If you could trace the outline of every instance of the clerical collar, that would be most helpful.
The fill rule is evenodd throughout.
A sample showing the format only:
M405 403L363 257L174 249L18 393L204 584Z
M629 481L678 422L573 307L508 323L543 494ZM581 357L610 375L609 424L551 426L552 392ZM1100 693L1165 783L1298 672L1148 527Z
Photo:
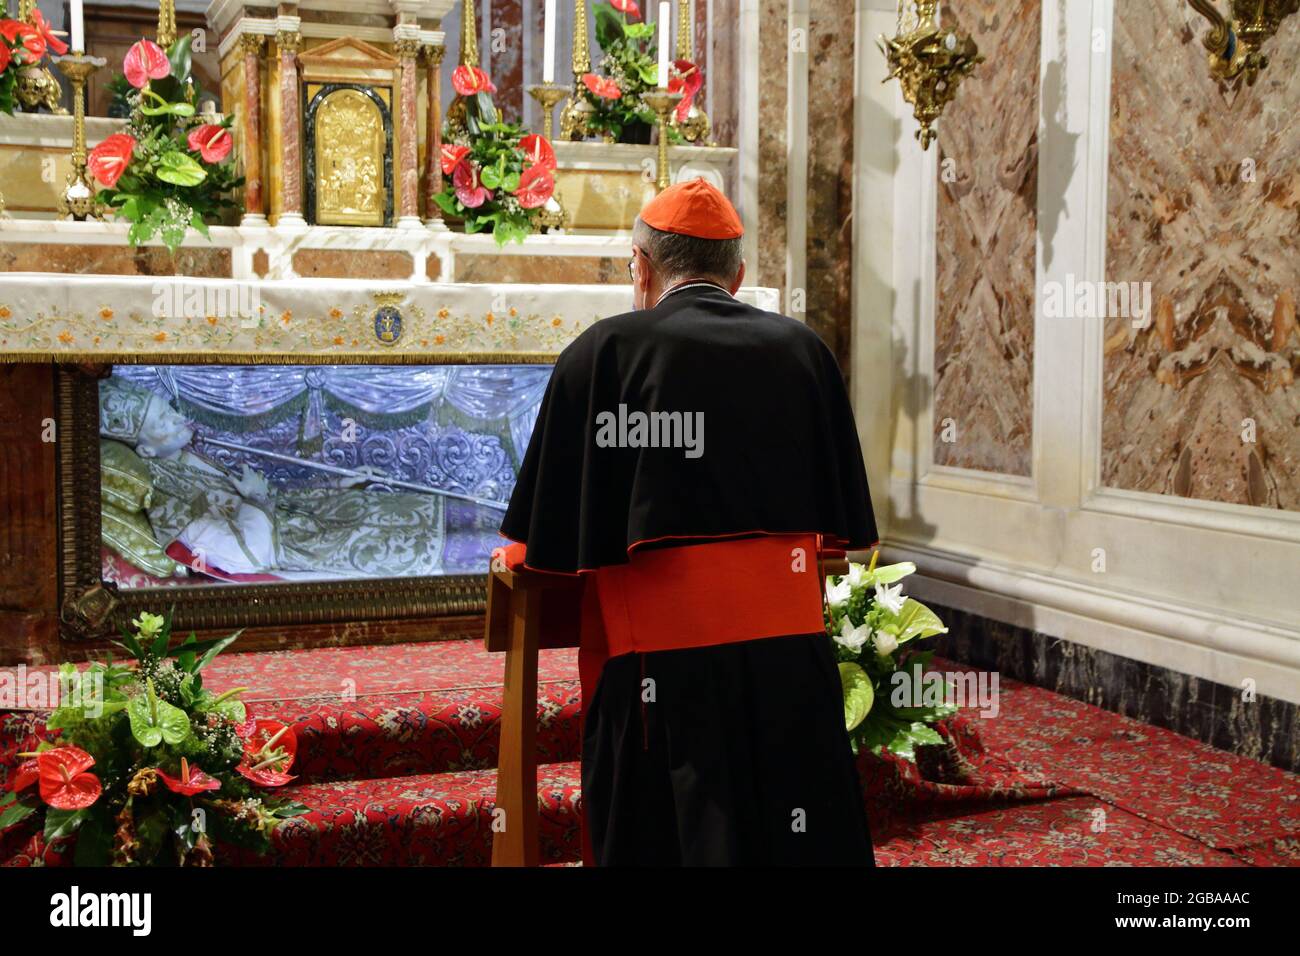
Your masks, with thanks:
M718 283L705 279L687 279L663 292L654 305L656 307L671 295L690 288L705 287L710 287L721 291L728 296L734 298L730 292Z

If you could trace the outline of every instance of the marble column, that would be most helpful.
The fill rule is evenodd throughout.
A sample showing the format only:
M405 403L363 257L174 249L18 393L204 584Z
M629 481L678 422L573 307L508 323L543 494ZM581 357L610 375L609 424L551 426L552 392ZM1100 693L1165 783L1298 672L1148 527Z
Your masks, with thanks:
M422 227L419 214L418 114L418 60L419 42L417 38L397 37L394 45L400 62L400 146L398 160L399 208L398 227Z
M288 226L303 225L301 129L297 56L302 44L302 35L296 31L280 30L275 37L280 59L280 101L282 125L282 206L278 224Z
M446 48L440 44L429 44L423 48L426 64L426 90L428 101L426 144L425 187L426 225L436 229L446 229L441 209L433 198L443 190L441 159L442 136L441 129L441 94L440 67Z
M266 222L263 195L261 152L262 148L260 115L261 93L260 79L261 73L261 53L265 40L264 35L245 33L238 40L243 59L244 83L244 139L243 154L245 183L243 224L260 225Z

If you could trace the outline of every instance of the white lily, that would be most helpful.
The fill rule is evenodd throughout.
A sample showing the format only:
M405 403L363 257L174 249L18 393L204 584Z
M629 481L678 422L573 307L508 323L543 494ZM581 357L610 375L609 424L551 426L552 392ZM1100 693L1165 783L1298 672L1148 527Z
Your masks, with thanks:
M897 638L888 632L880 631L874 633L874 644L877 655L881 657L886 657L892 653L899 646Z
M839 582L833 585L828 578L826 585L826 593L827 603L833 607L839 607L850 599L852 592L852 587L846 578L841 578Z
M872 628L865 623L855 627L846 615L839 634L833 635L833 639L838 643L854 652L858 652L872 636Z
M846 579L853 588L861 587L867 582L868 572L865 565L858 563L850 563L849 567L849 571Z
M901 613L906 598L902 595L902 585L898 584L893 586L877 583L874 588L875 598L877 605L886 609L892 614L897 615Z

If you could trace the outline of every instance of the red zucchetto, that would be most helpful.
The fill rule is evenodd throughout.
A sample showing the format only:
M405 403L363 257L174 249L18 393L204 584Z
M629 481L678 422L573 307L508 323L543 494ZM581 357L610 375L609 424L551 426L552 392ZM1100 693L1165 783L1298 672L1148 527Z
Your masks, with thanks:
M700 238L718 240L740 238L743 234L743 227L735 209L724 194L701 177L667 188L644 206L640 213L641 220L653 228L661 231Z

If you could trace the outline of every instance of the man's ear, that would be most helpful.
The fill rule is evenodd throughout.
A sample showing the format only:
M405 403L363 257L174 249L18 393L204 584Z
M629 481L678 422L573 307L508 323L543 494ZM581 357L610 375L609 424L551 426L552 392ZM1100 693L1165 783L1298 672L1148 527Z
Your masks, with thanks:
M742 285L745 275L745 263L743 259L730 287L729 291L734 295Z

